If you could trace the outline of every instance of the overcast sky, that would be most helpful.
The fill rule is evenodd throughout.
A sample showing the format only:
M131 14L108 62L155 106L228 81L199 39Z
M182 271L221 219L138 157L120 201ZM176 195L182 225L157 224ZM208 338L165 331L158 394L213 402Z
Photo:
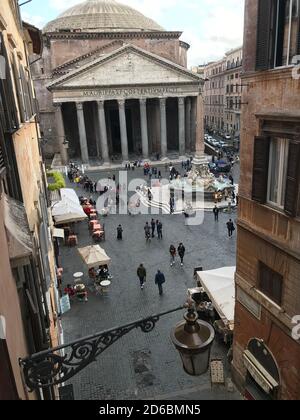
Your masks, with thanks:
M119 2L129 5L156 21L167 30L183 31L182 40L188 42L191 46L189 53L189 66L205 63L221 58L227 50L242 45L243 33L244 0L120 0ZM83 0L32 0L32 2L21 7L22 15L23 19L41 28L49 21L55 18L62 12L75 4L83 2Z

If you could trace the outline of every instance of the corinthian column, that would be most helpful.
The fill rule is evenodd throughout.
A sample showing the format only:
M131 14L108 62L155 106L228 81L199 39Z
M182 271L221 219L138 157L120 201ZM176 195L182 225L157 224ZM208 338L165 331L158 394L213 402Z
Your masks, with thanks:
M140 106L141 124L142 144L143 156L146 160L149 156L149 146L148 133L147 112L147 100L145 99L140 99Z
M57 131L57 135L58 139L61 158L62 165L66 165L68 162L68 156L66 142L65 130L64 125L62 111L62 104L60 103L56 103L55 105L54 103L55 109L56 127Z
M85 124L83 108L83 103L76 103L77 115L79 133L81 152L82 163L88 164L89 162L88 149L87 141Z
M108 147L107 134L106 121L105 116L104 101L97 101L98 112L98 116L100 127L101 148L102 154L102 158L104 159L104 163L109 163L109 151Z
M178 109L179 129L179 153L182 157L185 153L185 98L178 98Z
M162 158L165 158L167 154L167 129L166 110L166 98L160 98L160 117L161 137L161 152Z
M122 157L124 161L128 161L129 156L128 153L128 145L127 130L126 121L125 104L125 100L118 100L119 110L120 127L121 137Z
M190 152L191 148L191 98L189 97L187 98L186 99L186 117L185 115L186 121L186 147Z

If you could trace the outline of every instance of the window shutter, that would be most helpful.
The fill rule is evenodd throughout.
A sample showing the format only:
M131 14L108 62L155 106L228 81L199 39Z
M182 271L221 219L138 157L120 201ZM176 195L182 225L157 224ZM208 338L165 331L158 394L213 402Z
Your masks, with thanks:
M269 155L270 139L267 137L255 137L254 148L253 178L252 199L262 204L266 203L267 193L268 176L269 160Z
M297 46L297 54L300 55L300 9L299 11L298 14L299 12L298 21L299 21L298 28Z
M256 70L268 70L270 63L271 39L271 18L272 4L272 0L259 0L258 12L257 33L257 40L256 63Z
M287 180L286 186L285 201L285 212L294 218L297 214L299 192L300 176L299 177L300 169L300 143L290 142L289 149Z
M19 106L20 118L22 122L25 122L25 104L23 100L22 88L21 86L19 70L19 63L16 57L16 55L14 52L13 57L13 62L12 66L14 75L15 82Z
M276 304L281 305L282 301L282 294L283 276L265 265L261 261L260 266L260 282L259 287L260 291L273 300Z

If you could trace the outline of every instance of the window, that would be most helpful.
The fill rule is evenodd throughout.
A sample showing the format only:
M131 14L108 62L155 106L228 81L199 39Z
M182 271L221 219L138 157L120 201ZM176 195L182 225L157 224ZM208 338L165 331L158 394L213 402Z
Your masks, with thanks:
M284 208L285 192L287 177L288 151L288 145L289 147L288 140L277 138L271 140L270 145L269 163L268 186L268 197L267 201L271 204L279 207Z
M260 136L255 138L254 145L253 179L252 194L252 199L262 204L268 203L281 209L284 209L285 213L292 217L300 216L300 139L288 140L283 137L274 137Z
M293 58L300 54L300 0L260 0L259 3L257 32L257 43L256 66L256 70L265 70L289 65L293 64Z
M281 307L282 300L282 296L283 276L270 268L263 263L261 261L259 264L259 290L277 304Z
M274 67L278 67L291 64L294 56L297 55L297 40L299 29L299 0L277 0L275 10L275 30Z

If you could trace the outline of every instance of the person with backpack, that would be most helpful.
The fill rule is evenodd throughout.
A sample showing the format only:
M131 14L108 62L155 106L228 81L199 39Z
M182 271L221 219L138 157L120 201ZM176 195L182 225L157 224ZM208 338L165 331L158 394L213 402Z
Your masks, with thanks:
M233 222L231 218L227 223L227 226L229 238L231 238L232 237L235 230L235 227Z
M181 262L181 263L182 268L184 264L183 263L185 255L186 250L183 244L184 243L180 243L178 249L178 254L180 258Z

